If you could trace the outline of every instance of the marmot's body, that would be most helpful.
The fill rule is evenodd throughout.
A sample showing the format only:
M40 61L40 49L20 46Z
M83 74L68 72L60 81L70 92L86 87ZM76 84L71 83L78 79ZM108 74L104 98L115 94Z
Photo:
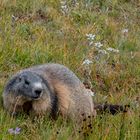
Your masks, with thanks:
M86 116L90 115L95 116L96 114L96 110L95 112L94 106L91 95L88 92L85 88L83 84L73 72L64 66L59 64L44 64L46 65L42 65L36 66L23 70L12 77L11 79L7 84L4 91L3 96L4 106L9 112L13 113L20 112L26 104L30 102L31 106L25 107L28 109L38 115L39 114L43 114L48 113L53 117L57 115L57 113L59 113L64 116L68 117L72 117L79 118L81 114L85 114Z

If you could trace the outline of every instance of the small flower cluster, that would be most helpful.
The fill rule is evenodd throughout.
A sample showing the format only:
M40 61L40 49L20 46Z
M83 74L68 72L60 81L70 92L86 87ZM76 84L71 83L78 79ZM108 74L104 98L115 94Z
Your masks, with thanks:
M61 6L61 11L64 15L68 14L69 10L68 6L66 1L62 1L60 2Z
M100 43L102 42L98 42L94 44L96 48L100 49L100 48L104 45Z
M89 46L91 46L92 45L95 38L95 35L90 33L91 34L86 34L87 39L89 42Z
M96 60L100 60L101 57L105 58L103 59L107 58L108 60L109 54L110 53L119 53L119 50L118 49L110 48L112 47L104 48L102 43L99 41L94 43L96 35L91 33L87 34L86 35L87 39L89 44L89 46L93 45L98 53L96 54L95 59ZM89 65L93 63L91 60L87 59L85 59L82 64L85 65ZM127 28L126 30L125 28L123 32L128 32Z
M92 63L92 61L88 59L84 60L82 64L84 65L88 65Z
M100 48L104 45L100 42L95 42L94 44L94 42L96 35L94 34L88 33L90 34L86 34L87 39L89 42L89 46L94 45L96 49L102 49Z
M103 44L100 42L98 42L94 44L99 54L102 54L105 55L109 53L101 47L103 47Z
M16 134L14 135L20 134L21 128L17 127L14 129L15 128L11 128L7 131L11 134Z

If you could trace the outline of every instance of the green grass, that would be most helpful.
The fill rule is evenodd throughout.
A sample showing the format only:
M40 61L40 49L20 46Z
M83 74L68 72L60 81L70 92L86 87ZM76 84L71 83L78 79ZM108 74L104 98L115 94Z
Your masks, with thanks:
M26 140L30 139L37 140L44 140L48 139L53 140L57 139L64 140L79 139L102 140L136 140L140 139L140 55L140 4L139 0L104 0L79 0L76 5L73 0L69 0L67 3L68 11L61 10L62 3L57 0L12 0L14 1L4 0L0 2L0 79L0 93L1 95L5 84L11 76L19 70L33 65L51 62L61 63L65 65L75 72L81 80L90 82L96 94L94 98L95 101L103 103L107 101L114 104L131 104L131 110L127 113L114 116L108 115L110 114L98 115L92 122L92 130L86 127L83 121L84 128L81 131L81 127L71 121L67 122L60 117L57 121L52 121L47 117L42 120L36 120L34 121L29 117L22 115L16 118L11 118L4 110L1 102L0 113L0 140L16 140L20 139ZM93 42L101 42L103 45L101 50L105 50L110 47L119 50L119 53L108 52L108 54L99 54L99 52L93 44L89 46L90 41L85 36L90 33L96 35L96 36ZM8 133L8 128L14 128L16 127L20 127L22 132L18 135L12 135ZM82 64L85 59L90 59L93 63L87 66ZM122 29L128 29L128 32L122 33ZM88 134L90 136L84 136Z

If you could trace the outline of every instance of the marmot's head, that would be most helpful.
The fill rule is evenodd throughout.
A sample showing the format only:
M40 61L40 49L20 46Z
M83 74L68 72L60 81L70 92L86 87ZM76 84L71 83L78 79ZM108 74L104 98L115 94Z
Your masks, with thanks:
M39 75L33 72L29 71L25 71L23 72L22 72L18 74L12 78L11 79L8 83L5 89L6 89L6 92L4 93L11 93L16 95L17 96L23 96L29 100L36 100L41 98L43 94L47 91L49 92L48 85L47 81L44 82L44 79Z

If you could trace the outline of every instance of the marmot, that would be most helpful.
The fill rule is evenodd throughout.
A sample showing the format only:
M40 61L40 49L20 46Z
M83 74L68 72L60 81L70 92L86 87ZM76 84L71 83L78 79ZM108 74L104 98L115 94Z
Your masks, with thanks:
M86 89L83 84L73 72L66 67L62 65L58 64L46 64L37 66L25 69L19 72L10 79L5 88L3 94L3 100L4 108L13 114L17 113L23 110L26 105L26 109L32 111L34 114L39 115L43 114L48 113L53 117L54 117L59 113L63 116L70 117L79 118L80 113L81 114L96 116L96 110L94 109L94 105L91 96ZM26 103L30 103L28 107L27 108Z
M74 73L66 67L60 64L45 64L43 65L33 66L33 67L22 70L12 77L6 85L3 94L3 100L4 108L9 112L13 114L15 114L22 111L28 111L32 112L36 115L40 115L48 113L52 118L56 117L58 113L65 117L75 118L79 119L82 113L86 116L96 116L96 111L97 107L95 107L92 98L91 94L89 94L87 89L86 89L84 85ZM100 105L98 108L102 110L103 110Z

